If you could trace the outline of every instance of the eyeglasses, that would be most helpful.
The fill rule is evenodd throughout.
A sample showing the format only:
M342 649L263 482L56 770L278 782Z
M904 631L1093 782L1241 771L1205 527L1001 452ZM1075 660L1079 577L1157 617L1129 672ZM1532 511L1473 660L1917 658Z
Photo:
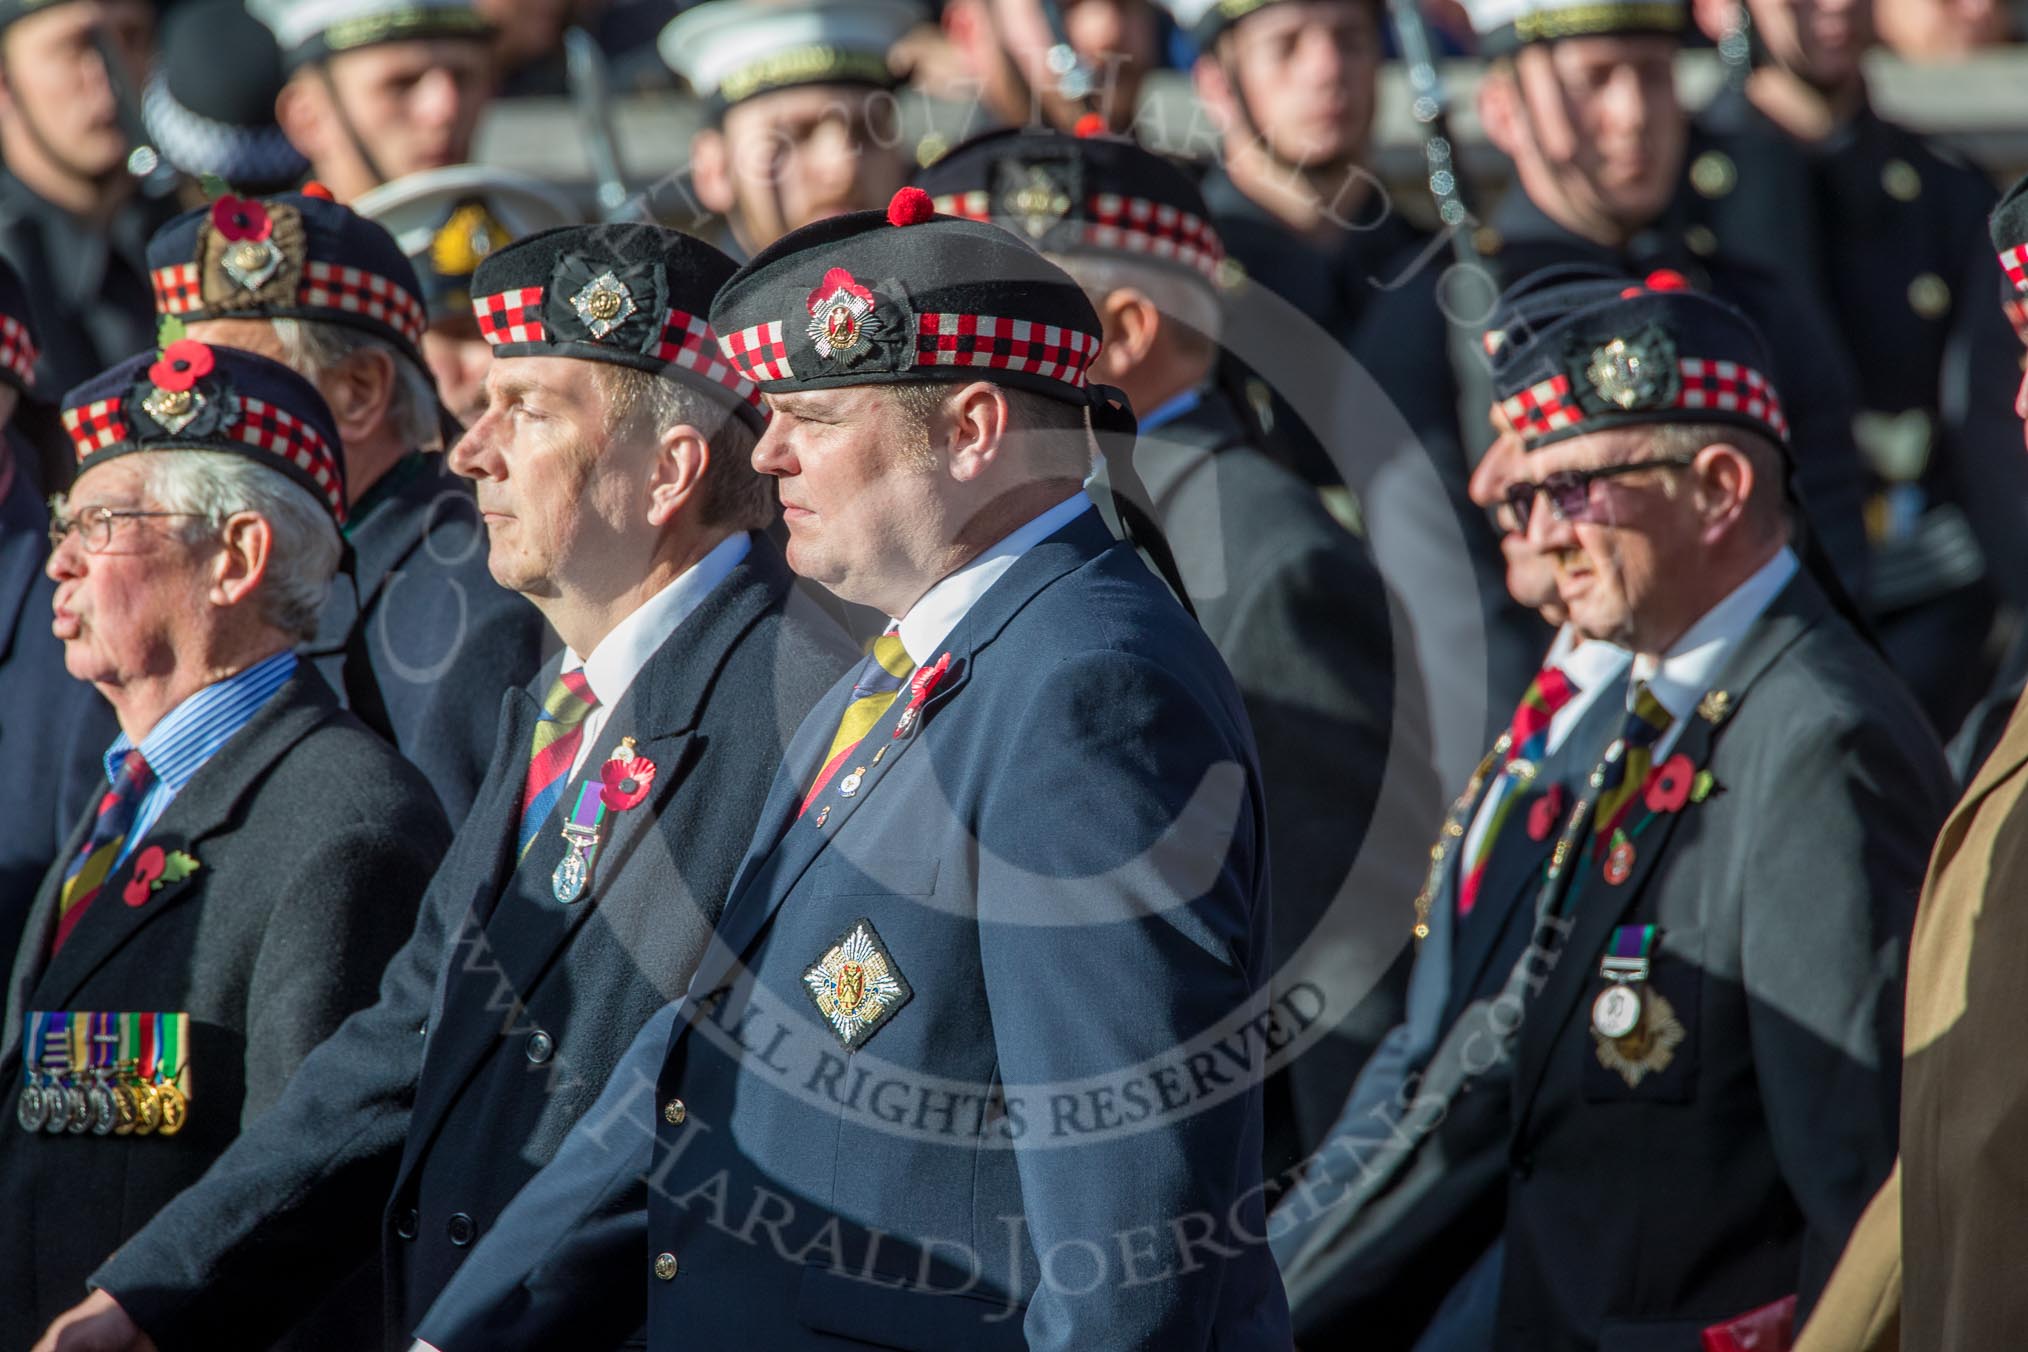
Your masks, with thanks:
M126 519L189 517L198 513L115 508L104 506L89 507L74 516L63 512L63 498L51 499L48 531L52 551L61 548L65 540L74 532L79 533L86 553L97 554L105 552L111 545L116 522Z
M1546 496L1554 519L1565 522L1590 520L1591 487L1597 481L1647 470L1691 468L1695 462L1694 457L1681 456L1588 469L1556 471L1539 482L1519 482L1509 485L1505 491L1506 504L1518 522L1517 530L1524 532L1528 529L1531 505L1538 492Z

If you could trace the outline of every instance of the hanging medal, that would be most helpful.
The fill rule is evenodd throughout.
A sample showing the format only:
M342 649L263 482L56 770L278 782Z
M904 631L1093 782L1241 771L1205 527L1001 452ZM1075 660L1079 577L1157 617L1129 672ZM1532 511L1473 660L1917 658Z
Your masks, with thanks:
M92 1021L89 1015L74 1012L68 1015L67 1029L69 1048L64 1095L64 1119L62 1130L70 1134L84 1134L91 1125L91 1106L87 1088L90 1071Z
M48 1116L48 1099L45 1092L43 1067L45 1029L50 1016L45 1012L33 1011L28 1015L27 1034L24 1043L24 1084L17 1105L17 1122L22 1130L32 1133L42 1129Z
M1643 1004L1642 991L1650 972L1650 953L1656 933L1656 926L1617 926L1601 964L1600 975L1609 983L1594 1003L1592 1014L1593 1028L1598 1035L1609 1040L1625 1038L1637 1029L1641 1021Z
M579 900L587 890L592 864L601 842L600 835L606 812L601 796L602 784L589 780L579 786L577 797L561 833L570 847L552 874L552 894L559 904L569 905Z
M155 1014L159 1049L156 1068L156 1091L160 1100L161 1119L156 1131L163 1136L172 1136L182 1129L188 1117L188 1094L182 1084L187 1053L187 1015L178 1013Z
M115 1015L101 1012L90 1015L91 1035L89 1084L86 1091L90 1110L90 1130L95 1136L112 1135L120 1120L119 1106L111 1081L118 1050L119 1036L114 1030Z
M628 811L647 799L658 769L653 762L638 753L634 737L626 737L601 767L597 776L580 785L576 799L561 833L570 847L551 877L553 895L560 904L571 905L587 893L593 862L602 843L602 830L608 811Z
M154 1084L157 1057L156 1034L156 1015L131 1012L123 1017L128 1040L127 1048L134 1068L129 1086L135 1098L135 1117L133 1135L148 1135L158 1131L162 1121L161 1097Z

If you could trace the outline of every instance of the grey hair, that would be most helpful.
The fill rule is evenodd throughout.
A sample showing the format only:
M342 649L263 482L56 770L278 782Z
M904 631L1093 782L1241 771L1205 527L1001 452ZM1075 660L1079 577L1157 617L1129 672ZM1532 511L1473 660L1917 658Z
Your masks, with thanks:
M1176 324L1206 350L1215 350L1224 324L1221 304L1211 285L1170 266L1123 257L1096 257L1091 255L1049 253L1044 256L1068 273L1096 304L1115 291L1129 288L1145 294L1165 319Z
M384 351L394 363L395 385L387 417L396 434L410 449L433 449L440 441L437 392L433 378L413 358L387 340L348 325L290 318L275 318L270 321L286 365L313 382L357 352Z
M1749 460L1759 481L1749 507L1751 515L1769 532L1793 533L1797 522L1787 497L1787 455L1766 435L1741 425L1716 421L1657 424L1652 430L1650 453L1659 459L1694 456L1710 444L1734 445ZM1665 491L1674 494L1676 476L1667 476Z
M670 376L608 363L595 363L596 377L606 401L607 426L614 431L629 430L654 439L670 428L689 425L704 435L711 455L700 489L698 519L703 525L763 530L770 524L775 510L771 482L752 467L752 454L759 438L750 425L721 401Z
M329 586L340 561L342 543L329 511L299 484L247 457L229 452L178 450L147 455L146 493L163 510L191 514L202 523L186 527L185 539L194 540L215 536L231 516L249 511L267 521L273 536L273 544L257 602L264 620L297 641L314 639Z

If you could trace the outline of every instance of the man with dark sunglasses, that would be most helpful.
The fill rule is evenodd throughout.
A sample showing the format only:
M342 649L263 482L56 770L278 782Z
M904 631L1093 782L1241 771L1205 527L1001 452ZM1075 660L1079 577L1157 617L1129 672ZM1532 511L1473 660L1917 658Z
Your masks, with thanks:
M1952 792L1940 750L1910 695L1812 578L1788 493L1789 426L1760 335L1736 309L1654 278L1610 295L1581 283L1544 294L1533 325L1494 356L1494 386L1549 508L1528 511L1527 540L1547 556L1572 626L1633 652L1621 732L1551 829L1555 847L1530 909L1535 928L1515 975L1511 1082L1507 1091L1496 1347L1604 1347L1637 1324L1644 1347L1749 1346L1812 1308L1843 1241L1894 1157L1902 957L1930 844Z

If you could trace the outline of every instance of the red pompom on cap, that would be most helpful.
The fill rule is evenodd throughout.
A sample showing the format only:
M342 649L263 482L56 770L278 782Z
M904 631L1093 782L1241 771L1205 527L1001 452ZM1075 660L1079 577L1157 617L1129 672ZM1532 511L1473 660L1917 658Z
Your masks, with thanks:
M1661 269L1650 273L1646 280L1647 289L1655 291L1677 291L1690 289L1689 280L1681 273L1671 269Z
M1108 131L1108 125L1103 115L1097 112L1088 112L1080 117L1074 125L1073 132L1077 138L1087 139L1103 135Z
M334 195L331 190L319 181L311 180L304 184L300 191L302 196L325 201L335 201Z
M895 194L887 210L887 218L890 224L896 227L902 227L924 223L932 219L935 213L933 201L929 194L917 187L910 186L903 188Z

